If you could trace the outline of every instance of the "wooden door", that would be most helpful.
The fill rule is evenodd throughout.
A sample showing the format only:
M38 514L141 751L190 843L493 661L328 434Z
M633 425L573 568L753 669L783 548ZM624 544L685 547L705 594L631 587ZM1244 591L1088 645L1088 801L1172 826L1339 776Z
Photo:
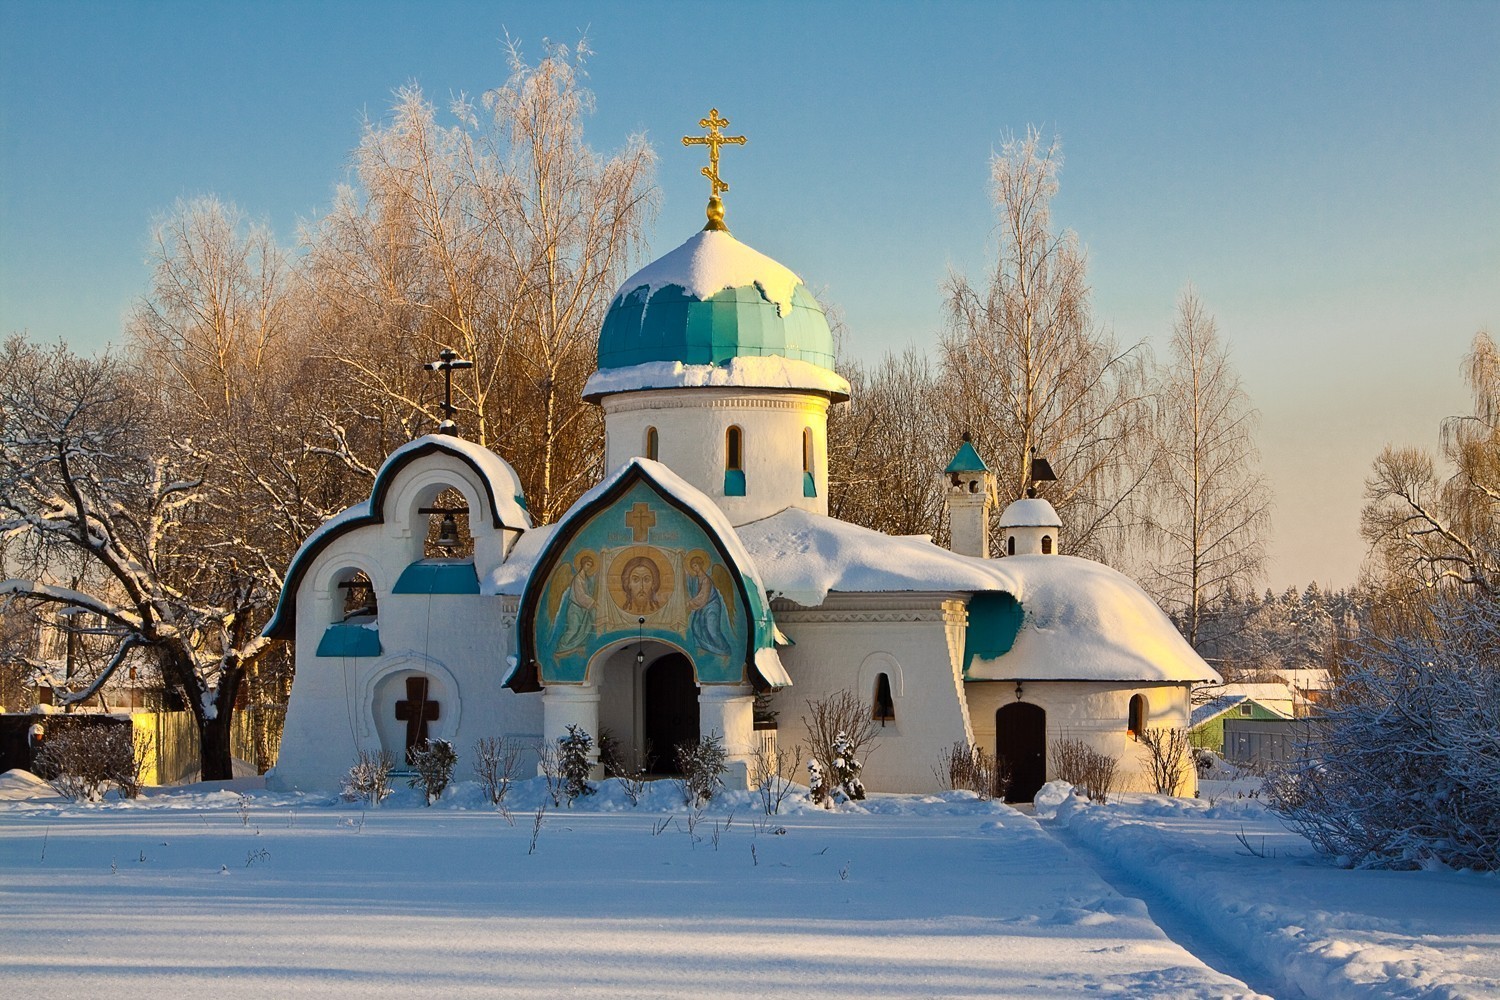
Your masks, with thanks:
M996 757L1008 765L1010 772L1010 782L1006 795L1006 802L1031 802L1046 780L1046 722L1045 711L1037 705L1018 701L1003 706L996 712Z

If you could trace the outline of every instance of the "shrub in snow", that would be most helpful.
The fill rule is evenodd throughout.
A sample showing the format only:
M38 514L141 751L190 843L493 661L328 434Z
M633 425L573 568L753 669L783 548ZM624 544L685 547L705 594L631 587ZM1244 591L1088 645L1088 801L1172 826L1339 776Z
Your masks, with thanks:
M143 768L149 743L145 737L138 743L129 724L91 724L50 722L52 728L34 762L36 773L47 780L62 795L71 800L98 801L112 784L126 797L133 798L139 793Z
M1009 769L1003 761L999 761L985 749L960 740L939 753L938 761L932 768L941 788L973 791L982 798L1003 798L1010 781Z
M475 742L473 754L474 758L473 771L491 804L502 807L510 786L517 776L522 748L520 744L505 738L484 737Z
M1057 778L1083 790L1091 801L1105 804L1114 786L1119 760L1097 751L1082 740L1069 738L1055 740L1051 747L1051 757Z
M1176 795L1182 781L1183 772L1189 749L1188 731L1183 728L1163 728L1151 727L1137 734L1140 749L1147 759L1148 767L1155 790L1159 794Z
M1347 867L1411 869L1435 862L1454 868L1500 870L1500 656L1500 600L1479 595L1443 598L1427 617L1387 635L1362 638L1323 717L1312 726L1298 762L1267 778L1267 799L1290 826Z
M795 786L793 779L800 753L800 746L789 752L783 749L772 739L761 738L757 741L750 767L751 782L756 791L765 815L776 815Z
M558 743L557 764L563 791L570 804L578 797L594 794L595 789L587 782L593 765L591 757L593 738L586 730L571 724L567 726L567 735L559 738Z
M390 774L394 765L393 757L386 751L359 750L356 761L343 781L343 797L350 801L361 799L376 807L391 794Z
M727 769L727 753L718 734L712 733L703 737L695 744L681 744L675 750L676 761L682 777L679 781L686 805L695 805L707 802L723 785L722 777Z
M822 699L807 701L808 713L801 719L808 735L811 760L809 767L810 781L813 773L812 763L816 763L828 796L842 795L846 800L863 799L865 792L860 776L863 766L862 758L872 751L879 729L873 719L872 706L845 689ZM823 800L815 793L812 800L827 805L832 803Z
M413 772L408 782L409 787L423 789L426 806L440 798L451 779L457 760L456 753L449 740L427 740L422 746L410 751L409 756Z

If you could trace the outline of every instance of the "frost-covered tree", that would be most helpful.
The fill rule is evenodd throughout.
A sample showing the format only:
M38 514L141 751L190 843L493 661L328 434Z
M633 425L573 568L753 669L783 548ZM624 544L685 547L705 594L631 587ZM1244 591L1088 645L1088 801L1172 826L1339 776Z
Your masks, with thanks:
M1318 848L1352 867L1415 868L1436 862L1453 867L1500 870L1500 658L1500 601L1478 587L1444 596L1418 614L1408 614L1398 626L1360 639L1336 689L1336 699L1312 730L1303 761L1270 781L1271 804Z
M1023 137L1010 137L991 161L992 196L999 217L993 269L981 285L954 271L945 282L948 323L942 344L945 382L953 391L951 406L995 471L1001 509L1036 485L1059 511L1074 550L1102 552L1110 535L1134 523L1133 509L1150 469L1149 387L1142 351L1123 349L1091 317L1085 253L1074 232L1054 229L1050 213L1062 160L1059 141L1045 142L1034 128ZM1033 484L1032 451L1050 462L1059 482Z
M1147 520L1156 555L1151 568L1150 589L1174 615L1188 641L1197 648L1205 609L1219 594L1253 584L1264 562L1264 536L1269 525L1270 499L1254 441L1255 415L1215 323L1191 286L1179 296L1168 361L1162 373L1156 401L1154 432L1159 464L1151 483Z
M265 649L256 614L272 597L251 577L215 571L214 543L223 539L213 527L213 500L202 463L173 449L161 431L164 416L133 370L112 358L81 358L60 345L47 349L15 335L0 348L0 534L8 538L7 564L29 572L0 582L0 597L8 606L68 608L93 614L113 646L94 683L65 699L78 702L91 697L131 655L150 655L167 685L182 695L200 728L203 778L231 778L230 727L233 707L248 668ZM48 568L65 562L84 566L73 588L48 582Z
M335 427L351 466L369 472L389 448L429 428L435 387L418 366L449 347L475 363L453 379L464 434L507 455L520 473L534 516L550 521L597 477L603 431L595 408L580 401L582 386L594 367L597 335L608 302L640 246L642 228L654 209L653 153L642 136L632 136L617 154L602 157L585 142L582 128L594 98L581 84L587 48L554 46L533 66L511 46L509 79L476 102L462 97L453 102L447 122L414 84L401 89L389 118L368 123L354 158L354 183L341 189L333 210L305 235L322 350L350 379L347 405Z

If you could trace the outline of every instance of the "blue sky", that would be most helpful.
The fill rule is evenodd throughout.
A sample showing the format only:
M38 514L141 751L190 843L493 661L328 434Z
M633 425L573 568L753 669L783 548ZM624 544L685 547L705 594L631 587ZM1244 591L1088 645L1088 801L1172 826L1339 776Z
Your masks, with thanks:
M180 197L213 192L270 221L284 243L328 204L366 114L383 115L395 87L414 80L436 101L502 83L507 31L534 58L544 37L571 43L587 32L598 109L587 130L596 149L612 150L632 131L644 131L659 150L663 204L650 246L664 253L700 226L705 183L679 140L715 104L751 142L723 154L730 223L738 237L789 265L843 311L859 354L933 344L942 319L939 283L949 268L983 270L993 223L986 187L988 157L1007 133L1032 125L1062 135L1066 161L1054 215L1088 245L1096 315L1123 341L1163 342L1178 291L1191 279L1220 324L1262 417L1261 448L1278 500L1270 585L1352 583L1363 552L1356 529L1363 475L1385 442L1434 444L1439 418L1465 406L1458 362L1477 329L1500 330L1500 3L661 4L49 3L9 0L0 5L0 332L19 330L92 350L119 338L122 314L145 288L148 223Z

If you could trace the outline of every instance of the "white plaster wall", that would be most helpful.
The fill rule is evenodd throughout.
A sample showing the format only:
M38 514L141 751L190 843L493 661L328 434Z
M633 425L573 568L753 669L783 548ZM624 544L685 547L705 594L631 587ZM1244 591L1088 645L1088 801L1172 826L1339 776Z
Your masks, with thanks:
M1056 778L1050 747L1054 739L1080 739L1095 750L1118 759L1116 791L1153 792L1154 788L1143 746L1127 734L1129 703L1133 694L1145 695L1149 707L1146 727L1187 728L1191 714L1188 684L1138 684L1080 681L1027 681L1022 683L1022 700L1040 706L1046 713L1048 753L1047 780ZM1015 681L969 681L964 685L977 745L993 752L996 747L996 711L1015 699ZM1197 795L1196 771L1189 755L1184 761L1182 779L1178 794L1186 798Z
M1043 554L1042 542L1043 536L1051 536L1052 542L1050 554L1060 554L1060 529L1054 526L1042 527L1022 527L1004 528L1005 540L1005 554L1024 555ZM1014 553L1009 551L1009 541L1014 538Z
M827 397L815 394L786 391L699 387L614 394L604 398L606 437L606 468L613 469L632 457L645 455L647 427L657 428L659 460L715 501L733 524L743 524L793 506L821 514L827 514ZM743 430L743 461L747 490L744 498L724 495L725 433L732 424ZM813 436L813 472L817 497L803 497L803 429L811 428Z
M796 644L778 651L794 683L773 696L771 707L778 712L778 745L789 752L799 742L804 747L794 780L806 784L806 731L800 720L808 713L807 703L848 688L866 702L872 702L876 676L883 671L890 676L896 719L880 728L874 750L865 756L863 780L871 791L926 792L938 790L932 769L944 749L970 736L957 665L962 646L963 601L959 595L834 595L818 609L794 610L784 602L777 602L775 614L778 625Z
M402 571L420 556L428 519L415 513L448 487L459 489L468 500L477 574L482 578L504 559L516 533L495 529L482 482L467 464L441 453L413 463L398 473L387 496L386 522L353 529L334 539L308 566L296 598L296 668L278 764L267 780L272 788L336 791L360 749L378 751L405 727L394 722L392 691L405 691L401 676L419 672L430 677L430 695L440 703L440 718L429 725L430 737L452 740L459 757L455 776L470 774L474 741L482 737L509 736L529 743L541 738L541 696L516 694L502 688L513 640L516 598L475 595L398 595L391 592ZM315 654L326 627L342 617L343 594L335 585L355 569L366 573L376 591L381 655L377 657L320 657ZM387 695L377 707L371 701L379 694Z
M964 484L959 487L948 487L946 493L946 503L949 512L950 526L950 550L956 553L984 558L989 558L989 513L993 505L983 479L976 478L964 480ZM969 492L966 484L972 481L978 484L979 492Z

